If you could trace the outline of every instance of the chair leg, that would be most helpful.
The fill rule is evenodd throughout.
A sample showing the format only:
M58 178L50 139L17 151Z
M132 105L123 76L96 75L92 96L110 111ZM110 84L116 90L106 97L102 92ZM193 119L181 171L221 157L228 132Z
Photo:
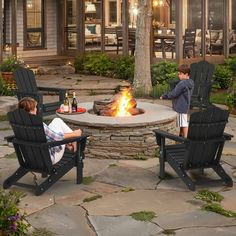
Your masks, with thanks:
M21 167L19 167L15 172L15 173L6 179L3 184L3 188L6 189L10 188L13 185L21 178L27 173L28 173L28 171Z
M76 183L79 184L81 184L83 180L83 162L79 162L77 166L77 179Z
M181 168L181 166L179 165L174 161L170 159L169 158L168 162L178 175L186 185L191 191L195 191L195 185L193 181L191 179L187 174L185 170Z
M214 171L218 174L219 178L220 176L221 178L225 183L228 187L232 187L233 186L233 182L231 178L224 170L220 164L217 165L213 167L212 167Z
M162 179L166 178L165 177L165 161L163 155L164 154L161 154L159 159L160 167L159 177Z
M66 165L59 165L59 167L54 169L56 170L51 174L50 175L46 180L36 187L35 194L37 196L41 195L43 193L48 189L55 183L63 176L74 167L74 162L72 159L70 162L65 164Z

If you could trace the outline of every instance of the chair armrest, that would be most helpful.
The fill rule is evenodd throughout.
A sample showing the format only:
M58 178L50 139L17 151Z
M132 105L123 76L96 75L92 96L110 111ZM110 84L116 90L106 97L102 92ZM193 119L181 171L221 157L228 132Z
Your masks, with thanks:
M4 141L5 140L8 142L12 142L15 137L15 135L12 135L4 137Z
M79 142L83 140L86 140L88 136L89 135L81 135L83 136L72 138L64 139L60 141L57 141L47 142L47 144L50 148L51 147L57 146L70 143L75 142Z
M38 90L43 91L57 92L61 92L61 91L65 92L67 90L63 88L59 88L47 87L37 87Z
M62 88L45 87L37 87L38 90L41 91L54 92L58 94L59 96L59 101L64 101L65 97L66 89Z
M34 142L26 141L13 137L12 141L17 144L20 144L29 146L46 147L50 148L51 147L58 146L69 143L74 142L79 142L85 140L89 136L83 135L82 136L73 138L65 139L60 141L44 142Z
M189 142L189 140L185 138L181 137L178 136L167 132L159 129L155 129L157 130L153 130L158 138L159 135L159 138L166 138L179 142L185 142L183 143Z
M234 137L234 136L230 134L224 132L224 134L223 135L226 140L232 140L230 139Z

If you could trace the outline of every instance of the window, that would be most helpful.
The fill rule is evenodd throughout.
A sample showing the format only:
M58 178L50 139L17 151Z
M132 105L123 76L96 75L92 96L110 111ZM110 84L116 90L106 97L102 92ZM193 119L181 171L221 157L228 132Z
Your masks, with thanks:
M112 23L116 23L117 21L117 2L113 1L110 1L109 4L110 15L109 16L109 22Z
M44 0L25 0L25 23L26 29L25 36L26 34L25 47L28 48L43 48L44 46L44 16L43 12L44 4Z

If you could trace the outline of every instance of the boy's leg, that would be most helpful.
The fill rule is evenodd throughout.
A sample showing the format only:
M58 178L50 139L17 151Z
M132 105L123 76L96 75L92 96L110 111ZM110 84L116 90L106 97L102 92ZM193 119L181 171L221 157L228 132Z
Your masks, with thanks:
M188 133L188 127L187 114L181 113L177 113L177 118L176 123L177 127L181 128L180 129L179 136L184 137L186 138Z
M49 125L49 128L56 132L62 132L63 134L66 133L70 133L74 131L60 118L54 118ZM77 147L76 143L70 143L65 146L71 151L76 151ZM63 152L64 154L64 149ZM63 144L62 146L64 146Z
M65 133L69 133L73 132L71 128L60 118L54 118L49 125L49 128L53 130L55 132L62 132L63 134Z

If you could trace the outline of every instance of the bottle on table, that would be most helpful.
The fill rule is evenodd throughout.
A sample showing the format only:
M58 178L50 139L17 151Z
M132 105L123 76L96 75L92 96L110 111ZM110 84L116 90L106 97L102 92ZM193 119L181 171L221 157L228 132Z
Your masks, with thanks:
M68 113L69 111L69 106L70 102L68 97L68 93L66 91L65 95L64 104L63 103L64 107L63 105L64 113Z
M73 96L72 105L72 112L77 112L77 101L76 97L75 92L73 92Z

